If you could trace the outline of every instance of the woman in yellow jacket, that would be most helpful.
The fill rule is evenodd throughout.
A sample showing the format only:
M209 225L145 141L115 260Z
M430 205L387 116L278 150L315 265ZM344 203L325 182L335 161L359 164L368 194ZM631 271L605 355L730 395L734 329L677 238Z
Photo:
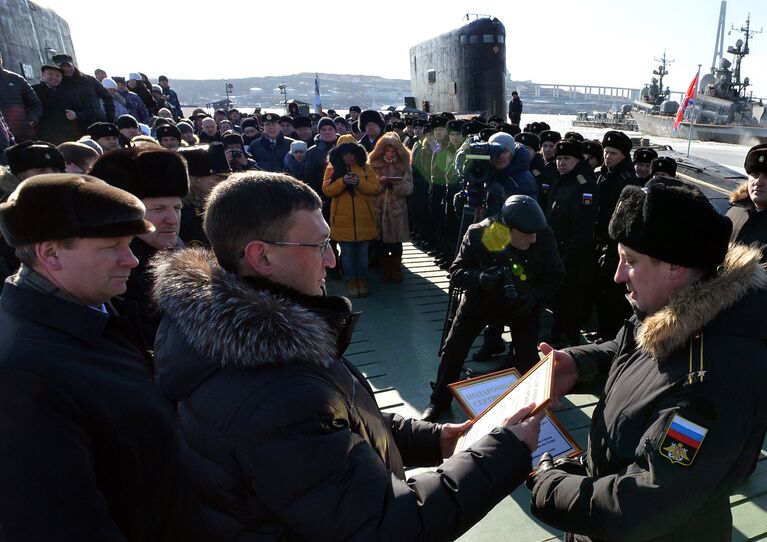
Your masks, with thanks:
M368 252L369 241L378 238L377 223L374 212L373 196L380 192L381 186L374 170L367 162L367 154L364 148L356 142L351 135L342 135L328 156L329 163L326 168L323 181L323 193L331 199L330 224L331 238L339 243L341 251L341 259L350 297L365 296L369 293L367 282Z

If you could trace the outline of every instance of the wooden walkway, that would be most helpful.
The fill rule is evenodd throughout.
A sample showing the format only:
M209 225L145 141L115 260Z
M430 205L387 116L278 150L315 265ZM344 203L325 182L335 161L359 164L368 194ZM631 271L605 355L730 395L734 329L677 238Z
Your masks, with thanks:
M410 244L405 244L403 285L380 284L378 269L370 269L370 297L353 300L354 308L363 312L347 356L364 373L376 392L378 403L382 410L417 418L429 401L430 390L428 382L435 379L438 362L437 354L447 306L448 273L434 266L431 258ZM510 540L517 542L539 542L561 539L561 532L541 524L529 512L529 491L522 486L505 499L480 522L459 540L466 542L480 542ZM734 541L767 540L767 453L764 448L755 472L731 498ZM582 446L586 447L591 416L597 400L593 395L570 395L555 415ZM464 421L466 416L454 400L452 411L439 421ZM485 371L500 363L500 358L495 362L469 362L466 366ZM327 280L330 293L345 294L344 282ZM542 327L542 335L548 330L550 319L546 314ZM479 348L479 339L473 348Z

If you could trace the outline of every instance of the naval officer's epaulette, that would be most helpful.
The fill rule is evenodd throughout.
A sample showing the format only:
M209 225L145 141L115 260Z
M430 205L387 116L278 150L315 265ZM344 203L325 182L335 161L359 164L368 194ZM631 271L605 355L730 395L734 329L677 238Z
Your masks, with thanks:
M588 182L584 175L582 174L578 174L576 177L577 181L578 179L579 184L583 185L587 183Z
M542 173L541 171L537 169L533 169L532 172L532 173L535 177L539 177Z

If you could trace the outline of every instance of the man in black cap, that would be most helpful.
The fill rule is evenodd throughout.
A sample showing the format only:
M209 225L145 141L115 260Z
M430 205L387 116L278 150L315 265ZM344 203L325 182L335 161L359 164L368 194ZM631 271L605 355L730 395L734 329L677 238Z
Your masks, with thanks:
M659 157L653 160L651 164L651 175L654 177L660 177L675 178L677 169L677 161L670 157L664 156L663 157Z
M352 105L349 109L348 120L350 128L351 133L357 138L361 137L362 133L362 128L359 122L359 117L361 114L361 108L357 105Z
M151 232L154 227L144 219L144 207L136 197L92 177L70 174L39 175L23 182L0 208L0 229L23 263L18 272L5 283L0 301L0 336L4 349L0 357L0 490L0 521L9 540L39 541L60 540L174 540L181 535L179 458L175 427L175 407L153 384L152 359L129 332L129 323L114 311L109 300L125 292L129 274L138 262L129 248L133 237Z
M584 152L582 143L574 140L563 140L557 143L555 151L559 177L548 198L547 219L557 241L557 248L565 268L565 283L553 301L553 320L550 342L558 344L578 344L581 325L592 297L586 294L594 285L594 229L599 207L598 193L594 171L583 158Z
M181 108L180 102L176 92L170 88L168 78L164 75L160 75L158 79L158 85L162 88L162 92L173 114L173 118L177 121L183 117L183 112ZM240 123L234 123L237 125Z
M120 148L119 138L120 134L118 127L114 123L100 122L89 125L87 131L87 135L101 146L104 152L108 152Z
M522 132L514 136L515 141L525 146L531 157L529 169L535 180L538 191L538 202L542 209L546 209L548 200L548 196L556 181L556 176L552 175L549 169L546 168L546 163L541 153L540 139L536 134L529 132Z
M602 144L596 140L583 140L584 157L592 171L602 166L604 162Z
M422 415L423 420L436 421L440 414L449 408L452 397L447 385L458 380L463 363L476 337L488 323L510 326L513 342L502 368L515 367L523 374L538 361L537 346L541 309L556 292L563 282L563 271L552 230L548 227L543 213L536 201L529 196L517 195L506 199L500 214L470 226L463 239L458 255L450 268L451 283L456 287L462 288L465 292L442 350L436 383L429 403Z
M731 207L727 213L727 217L731 219L733 226L731 241L747 244L758 244L763 250L762 261L767 261L767 255L764 251L764 246L767 242L767 192L767 143L754 146L750 149L745 160L744 167L750 179L738 187L730 196Z
M556 183L559 175L556 159L556 144L562 139L560 132L547 129L540 131L539 136L540 144L541 148L540 153L544 162L543 169L544 175L538 178L541 183L539 186L539 195L538 200L544 210L547 206L549 193ZM545 187L548 183L548 189Z
M369 154L372 151L378 138L385 130L386 125L384 119L378 111L372 110L366 110L361 113L358 121L360 130L364 132L364 136L359 140L359 144L363 146Z
M171 124L165 124L160 126L156 130L156 138L162 147L168 150L177 151L181 145L182 135L180 130L178 127Z
M263 126L263 132L260 137L252 142L248 148L248 152L257 163L262 170L278 172L283 170L283 165L285 156L290 150L290 146L294 139L286 137L281 133L280 126L280 117L273 113L267 113L262 116Z
M224 145L226 158L232 171L238 171L255 170L259 169L257 163L247 153L244 148L243 136L233 130L229 130L222 135L222 142Z
M599 196L599 210L595 232L596 246L597 270L594 297L598 323L598 339L609 340L615 337L623 322L630 314L630 307L625 298L625 292L613 279L618 262L617 245L608 235L608 226L622 190L626 185L638 185L638 180L630 158L632 145L631 139L621 131L607 131L602 140L604 163L599 173L597 181Z
M554 352L554 394L592 393L601 397L592 417L589 447L581 460L543 461L532 481L532 514L549 525L568 532L565 540L728 541L733 537L729 496L749 474L761 450L767 422L767 330L765 322L767 271L760 266L757 248L728 244L732 226L696 187L668 179L648 182L644 187L626 186L609 225L609 235L618 245L621 257L614 278L626 288L634 313L613 340ZM547 355L552 348L542 343L541 351Z
M189 193L184 199L181 214L180 236L187 246L209 246L209 242L204 232L202 225L206 199L213 188L231 174L231 168L227 160L224 145L220 142L214 142L207 146L190 147L179 149L179 153L187 162L189 178Z
M248 117L243 119L240 126L243 139L243 144L245 149L255 140L259 137L259 125L257 119L252 117Z
M133 320L145 344L152 348L160 318L151 305L151 280L147 271L149 260L158 252L178 247L182 202L189 192L189 181L186 163L177 153L166 150L146 147L137 147L119 150L102 156L95 164L90 174L139 198L146 209L145 219L154 226L154 231L137 235L130 244L130 249L138 260L138 265L131 270L126 292L115 301L118 311Z
M95 77L81 73L74 64L73 59L70 55L64 53L53 56L51 60L61 68L63 75L62 88L73 90L80 98L83 104L83 125L87 126L95 122L113 122L115 118L115 110L114 101L111 95L106 89Z
M659 157L655 149L645 147L640 147L634 151L633 161L638 183L641 187L654 175L652 171L652 161Z
M297 139L297 135L295 133L295 128L294 121L293 117L288 115L284 115L279 118L280 131L284 137L293 139L293 140Z
M295 139L302 141L307 144L307 148L311 148L314 144L314 135L312 129L312 119L307 116L297 116L293 121L295 132Z
M56 65L46 64L41 67L41 82L32 86L43 107L42 114L37 130L37 138L56 144L68 141L75 141L82 136L86 128L90 123L84 113L85 107L76 88L62 86L62 69Z
M130 115L121 115L116 121L116 125L120 133L119 137L118 137L121 147L127 147L131 145L131 140L135 137L141 134L137 120Z
M348 120L341 116L338 116L333 119L336 126L336 132L339 136L346 134L350 132ZM319 122L318 124L318 133L319 131Z
M512 98L509 103L508 110L508 114L511 124L519 126L520 125L522 110L523 112L523 104L520 99L517 91L512 91Z

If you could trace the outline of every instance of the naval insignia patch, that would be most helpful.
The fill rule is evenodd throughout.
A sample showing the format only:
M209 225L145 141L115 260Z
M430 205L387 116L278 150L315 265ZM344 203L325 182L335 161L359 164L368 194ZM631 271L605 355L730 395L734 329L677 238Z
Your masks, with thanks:
M708 430L705 428L686 419L678 414L675 414L666 430L658 449L659 453L673 464L679 464L683 466L690 466L693 462Z
M583 193L583 197L582 201L583 205L591 205L592 203L593 198L593 194L591 193Z

